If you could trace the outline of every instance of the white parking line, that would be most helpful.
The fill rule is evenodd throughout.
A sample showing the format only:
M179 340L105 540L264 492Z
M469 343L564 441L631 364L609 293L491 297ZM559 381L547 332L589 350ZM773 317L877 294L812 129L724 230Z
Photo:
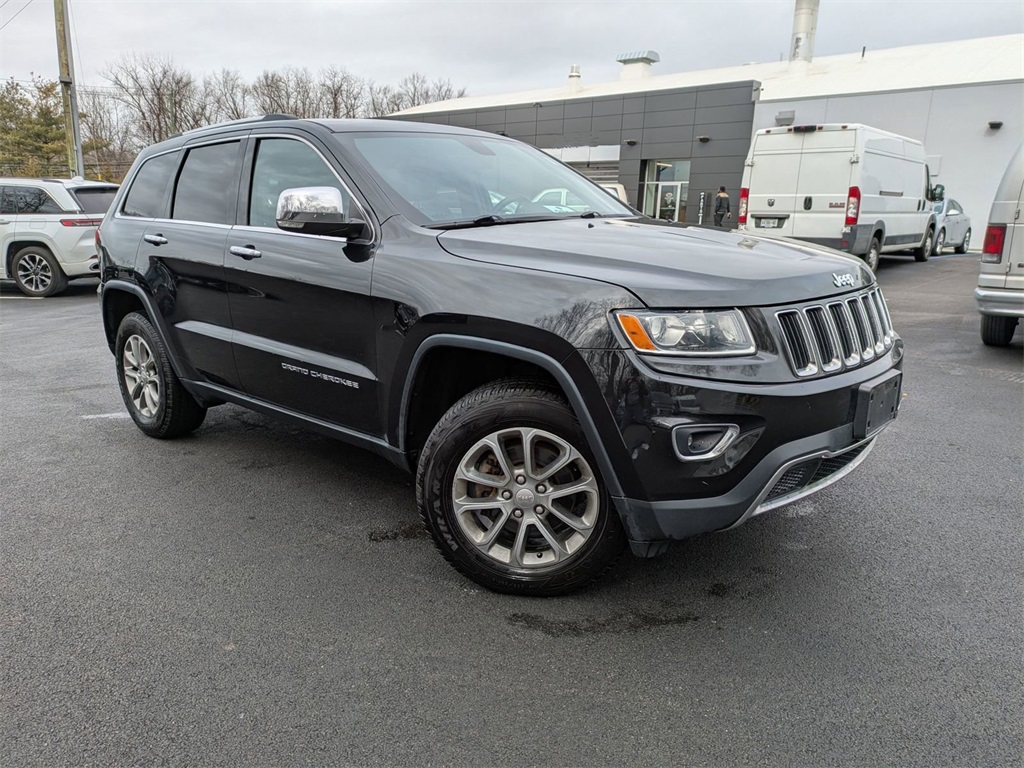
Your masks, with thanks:
M82 419L129 419L131 415L124 411L112 413L91 415L81 415Z
M0 295L0 300L41 300L45 297L39 297L11 295Z

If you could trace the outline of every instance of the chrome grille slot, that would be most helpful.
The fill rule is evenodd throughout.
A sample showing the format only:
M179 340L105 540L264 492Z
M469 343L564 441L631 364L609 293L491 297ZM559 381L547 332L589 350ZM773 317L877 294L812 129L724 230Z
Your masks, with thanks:
M839 351L839 342L836 332L833 330L830 317L822 307L811 307L804 310L813 338L822 370L826 372L832 372L841 369L843 364Z
M874 342L874 350L876 355L880 355L885 351L884 336L876 309L871 298L870 294L865 294L860 298L868 318L870 327Z
M891 348L893 341L893 331L890 319L880 290L875 290L870 293L871 300L875 308L881 327L883 335L883 342L886 349Z
M802 316L798 310L790 310L776 314L783 331L784 338L792 367L798 376L804 377L814 375L818 369L812 353Z
M897 339L883 294L876 286L823 304L803 305L778 309L775 313L784 352L794 373L802 378L832 373L866 364L876 359L892 349Z
M837 330L842 350L844 364L848 367L856 367L861 361L859 343L854 325L847 306L840 302L836 302L827 306Z
M857 332L857 336L860 346L860 352L863 362L867 362L875 357L874 346L874 342L870 335L869 326L869 322L864 310L863 306L857 297L847 301L847 305L852 316Z

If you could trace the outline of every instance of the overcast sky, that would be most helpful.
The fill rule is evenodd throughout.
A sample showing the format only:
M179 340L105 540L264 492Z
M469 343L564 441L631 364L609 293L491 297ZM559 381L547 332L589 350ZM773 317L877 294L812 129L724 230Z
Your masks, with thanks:
M448 79L478 95L563 85L571 64L580 64L585 83L618 79L617 54L653 48L662 57L654 72L662 74L746 63L776 61L788 50L794 0L466 0L459 2L440 0L71 0L77 81L84 85L104 85L103 71L121 56L134 52L163 53L198 74L223 68L237 69L249 80L267 67L338 65L357 75L393 84L411 71ZM1024 0L821 0L815 53L824 55L929 42L1024 32ZM57 68L52 0L0 0L0 77L24 80L35 74L56 80Z

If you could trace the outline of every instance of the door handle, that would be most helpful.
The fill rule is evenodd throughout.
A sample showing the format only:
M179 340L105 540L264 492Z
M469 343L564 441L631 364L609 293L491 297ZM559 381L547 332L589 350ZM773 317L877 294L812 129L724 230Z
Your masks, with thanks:
M168 240L160 234L147 234L142 238L147 242L156 246L167 244Z
M229 249L229 253L242 258L246 260L250 260L262 257L261 252L251 245L246 246L231 246Z

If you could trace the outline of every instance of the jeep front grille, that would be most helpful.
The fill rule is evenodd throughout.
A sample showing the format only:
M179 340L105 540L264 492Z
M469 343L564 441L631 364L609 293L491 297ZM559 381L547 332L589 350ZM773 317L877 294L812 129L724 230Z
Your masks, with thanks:
M895 336L884 299L878 287L854 295L828 302L777 311L776 316L781 328L786 354L795 374L802 378L854 368L871 361L892 347Z

